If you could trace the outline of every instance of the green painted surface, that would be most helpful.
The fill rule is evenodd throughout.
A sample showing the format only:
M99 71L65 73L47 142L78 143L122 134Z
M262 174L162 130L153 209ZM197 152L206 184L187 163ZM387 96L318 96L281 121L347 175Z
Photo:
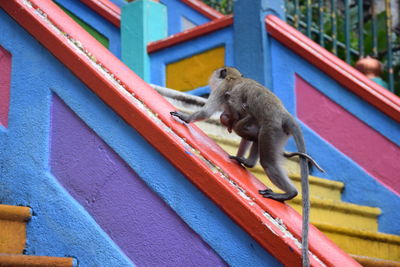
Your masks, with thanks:
M147 52L147 43L167 37L167 11L165 6L157 2L146 0L138 0L122 6L121 23L121 34L122 56L122 61L134 71L139 76L144 80L148 82L150 81L150 61Z
M104 47L109 48L109 41L105 36L100 33L95 29L72 13L68 10L63 7L57 3L58 6L64 11L76 22L81 26L90 34L104 46Z

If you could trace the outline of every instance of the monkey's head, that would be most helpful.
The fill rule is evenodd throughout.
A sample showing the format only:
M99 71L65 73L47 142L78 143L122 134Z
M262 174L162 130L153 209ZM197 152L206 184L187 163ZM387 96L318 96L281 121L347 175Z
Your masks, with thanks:
M243 75L236 68L230 67L225 66L214 71L211 76L209 80L209 83L211 90L215 90L223 81L229 81L237 79L243 77Z

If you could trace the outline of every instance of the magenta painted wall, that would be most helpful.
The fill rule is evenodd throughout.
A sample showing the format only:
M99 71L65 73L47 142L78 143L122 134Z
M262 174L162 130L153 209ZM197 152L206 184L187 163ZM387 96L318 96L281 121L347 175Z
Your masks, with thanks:
M0 46L0 124L8 128L8 115L9 107L10 89L11 67L11 54Z
M400 179L398 179L400 171L400 148L384 136L332 101L298 76L296 76L297 114L300 119L322 137L356 162L370 174L385 185L400 194Z

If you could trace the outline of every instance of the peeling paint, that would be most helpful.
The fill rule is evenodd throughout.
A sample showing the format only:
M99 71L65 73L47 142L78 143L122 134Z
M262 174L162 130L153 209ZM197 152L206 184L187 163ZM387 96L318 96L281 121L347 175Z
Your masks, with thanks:
M196 149L186 142L185 138L179 136L158 117L158 114L153 111L141 100L135 97L135 94L127 91L125 85L109 70L104 67L96 58L93 54L84 47L80 41L73 38L67 33L63 31L49 19L47 14L43 12L40 8L34 7L32 3L28 0L23 0L23 4L29 8L34 10L36 15L42 19L51 29L59 35L64 37L75 51L76 50L79 54L84 55L89 62L106 78L112 83L114 87L132 101L136 106L145 111L147 115L165 131L175 138L178 142L182 143L187 151L185 153L191 153L199 158L213 173L218 174L219 177L229 182L230 185L237 190L237 194L248 202L249 205L254 206L256 204L248 194L245 189L241 187L216 165L211 160L207 159ZM289 231L280 218L273 218L270 214L263 210L263 214L277 229L273 229L265 223L262 224L270 230L273 234L288 238L294 242L297 247L301 249L301 244L299 240L295 238L293 234ZM309 252L312 257L319 262L323 266L327 266L313 254ZM279 235L275 230L279 230Z

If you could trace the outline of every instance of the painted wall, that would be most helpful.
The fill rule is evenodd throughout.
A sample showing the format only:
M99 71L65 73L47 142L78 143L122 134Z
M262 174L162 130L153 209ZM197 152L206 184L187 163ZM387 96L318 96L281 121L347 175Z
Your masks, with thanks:
M210 76L215 69L225 66L225 47L222 46L208 50L173 63L166 65L166 87L181 91L189 91L201 87L207 86Z
M54 178L49 170L50 106L51 89L56 87L66 91L75 88L82 88L82 84L33 38L1 10L0 15L1 34L0 39L0 45L10 53L12 57L9 120L8 129L0 129L0 138L1 142L0 159L1 178L0 183L0 202L5 204L29 206L33 211L33 216L27 226L27 239L26 253L32 255L43 255L64 257L72 256L77 258L81 266L98 265L105 264L111 266L133 266L132 262L127 258L91 217L66 191Z
M391 119L358 97L347 90L309 63L276 41L272 41L273 64L273 90L282 100L290 112L299 116L307 144L308 151L320 164L326 170L327 174L318 173L319 176L344 182L345 187L342 197L344 201L362 205L382 208L382 214L379 218L379 231L394 234L400 234L400 225L392 222L400 220L400 213L398 209L400 202L400 196L381 181L377 171L375 175L366 168L377 168L369 165L364 169L359 161L355 158L351 158L356 151L349 153L348 149L343 149L343 145L350 146L354 143L362 142L370 147L377 146L375 150L362 148L365 153L363 160L376 156L373 151L380 150L379 145L386 144L386 149L392 150L393 155L398 155L398 147L400 143L400 126ZM343 127L345 122L341 121L333 127L330 123L327 127L325 120L319 120L323 114L318 109L322 109L334 117L339 116L343 110L357 123L368 129L371 134L378 137L383 142L375 143L364 143L365 136L361 137L359 132L355 133L350 132L348 128ZM317 103L307 96L304 89L317 90L313 93L322 96L322 101L330 101L323 103ZM400 171L399 166L394 160L380 162L392 170ZM293 142L288 149L295 149ZM396 186L396 182L391 182L390 187ZM304 80L310 87L304 88ZM311 122L309 117L313 117Z
M154 248L164 250L157 252L165 257L168 245L162 248L155 243L165 242L172 246L176 235L171 235L169 240L159 239L141 239L143 244L127 241L123 227L134 227L138 235L148 234L139 228L140 220L136 211L144 211L145 204L152 208L157 206L158 213L149 214L157 225L149 225L147 229L165 230L179 227L180 233L195 246L184 245L186 256L200 252L219 265L246 266L282 266L278 262L188 181L139 135L114 113L37 42L4 13L0 11L1 31L0 44L12 54L11 102L9 116L9 129L0 129L0 143L5 149L0 151L0 165L2 170L1 191L1 202L14 205L27 205L33 208L34 215L28 226L28 242L26 253L36 255L73 256L78 259L80 266L103 265L116 266L132 266L132 262L126 255L141 261L157 254ZM63 152L59 142L65 141L72 152L74 146L81 146L82 140L91 140L85 143L91 152L78 160L74 155L66 161L62 161ZM88 169L82 168L82 180L67 171L79 167L84 163ZM141 198L136 199L136 186L142 187ZM73 123L77 123L81 131L69 131ZM137 210L128 212L131 202L137 204ZM100 175L103 180L90 180L93 174ZM122 174L119 180L109 179L113 174ZM95 182L95 188L84 191L91 182ZM183 248L182 244L175 244L173 252ZM81 139L76 134L85 131L85 139ZM71 124L64 125L67 118L72 118ZM119 206L104 206L113 203ZM107 183L108 188L103 187L103 182ZM140 247L141 251L133 252ZM136 222L132 226L129 221ZM152 233L153 238L158 237Z
M191 229L177 216L175 212L158 197L123 160L70 110L60 98L53 96L52 101L51 124L51 155L50 159L51 171L61 184L91 215L132 261L141 266L192 266L199 262L207 266L226 266L225 262ZM164 168L159 162L152 162L153 168Z

